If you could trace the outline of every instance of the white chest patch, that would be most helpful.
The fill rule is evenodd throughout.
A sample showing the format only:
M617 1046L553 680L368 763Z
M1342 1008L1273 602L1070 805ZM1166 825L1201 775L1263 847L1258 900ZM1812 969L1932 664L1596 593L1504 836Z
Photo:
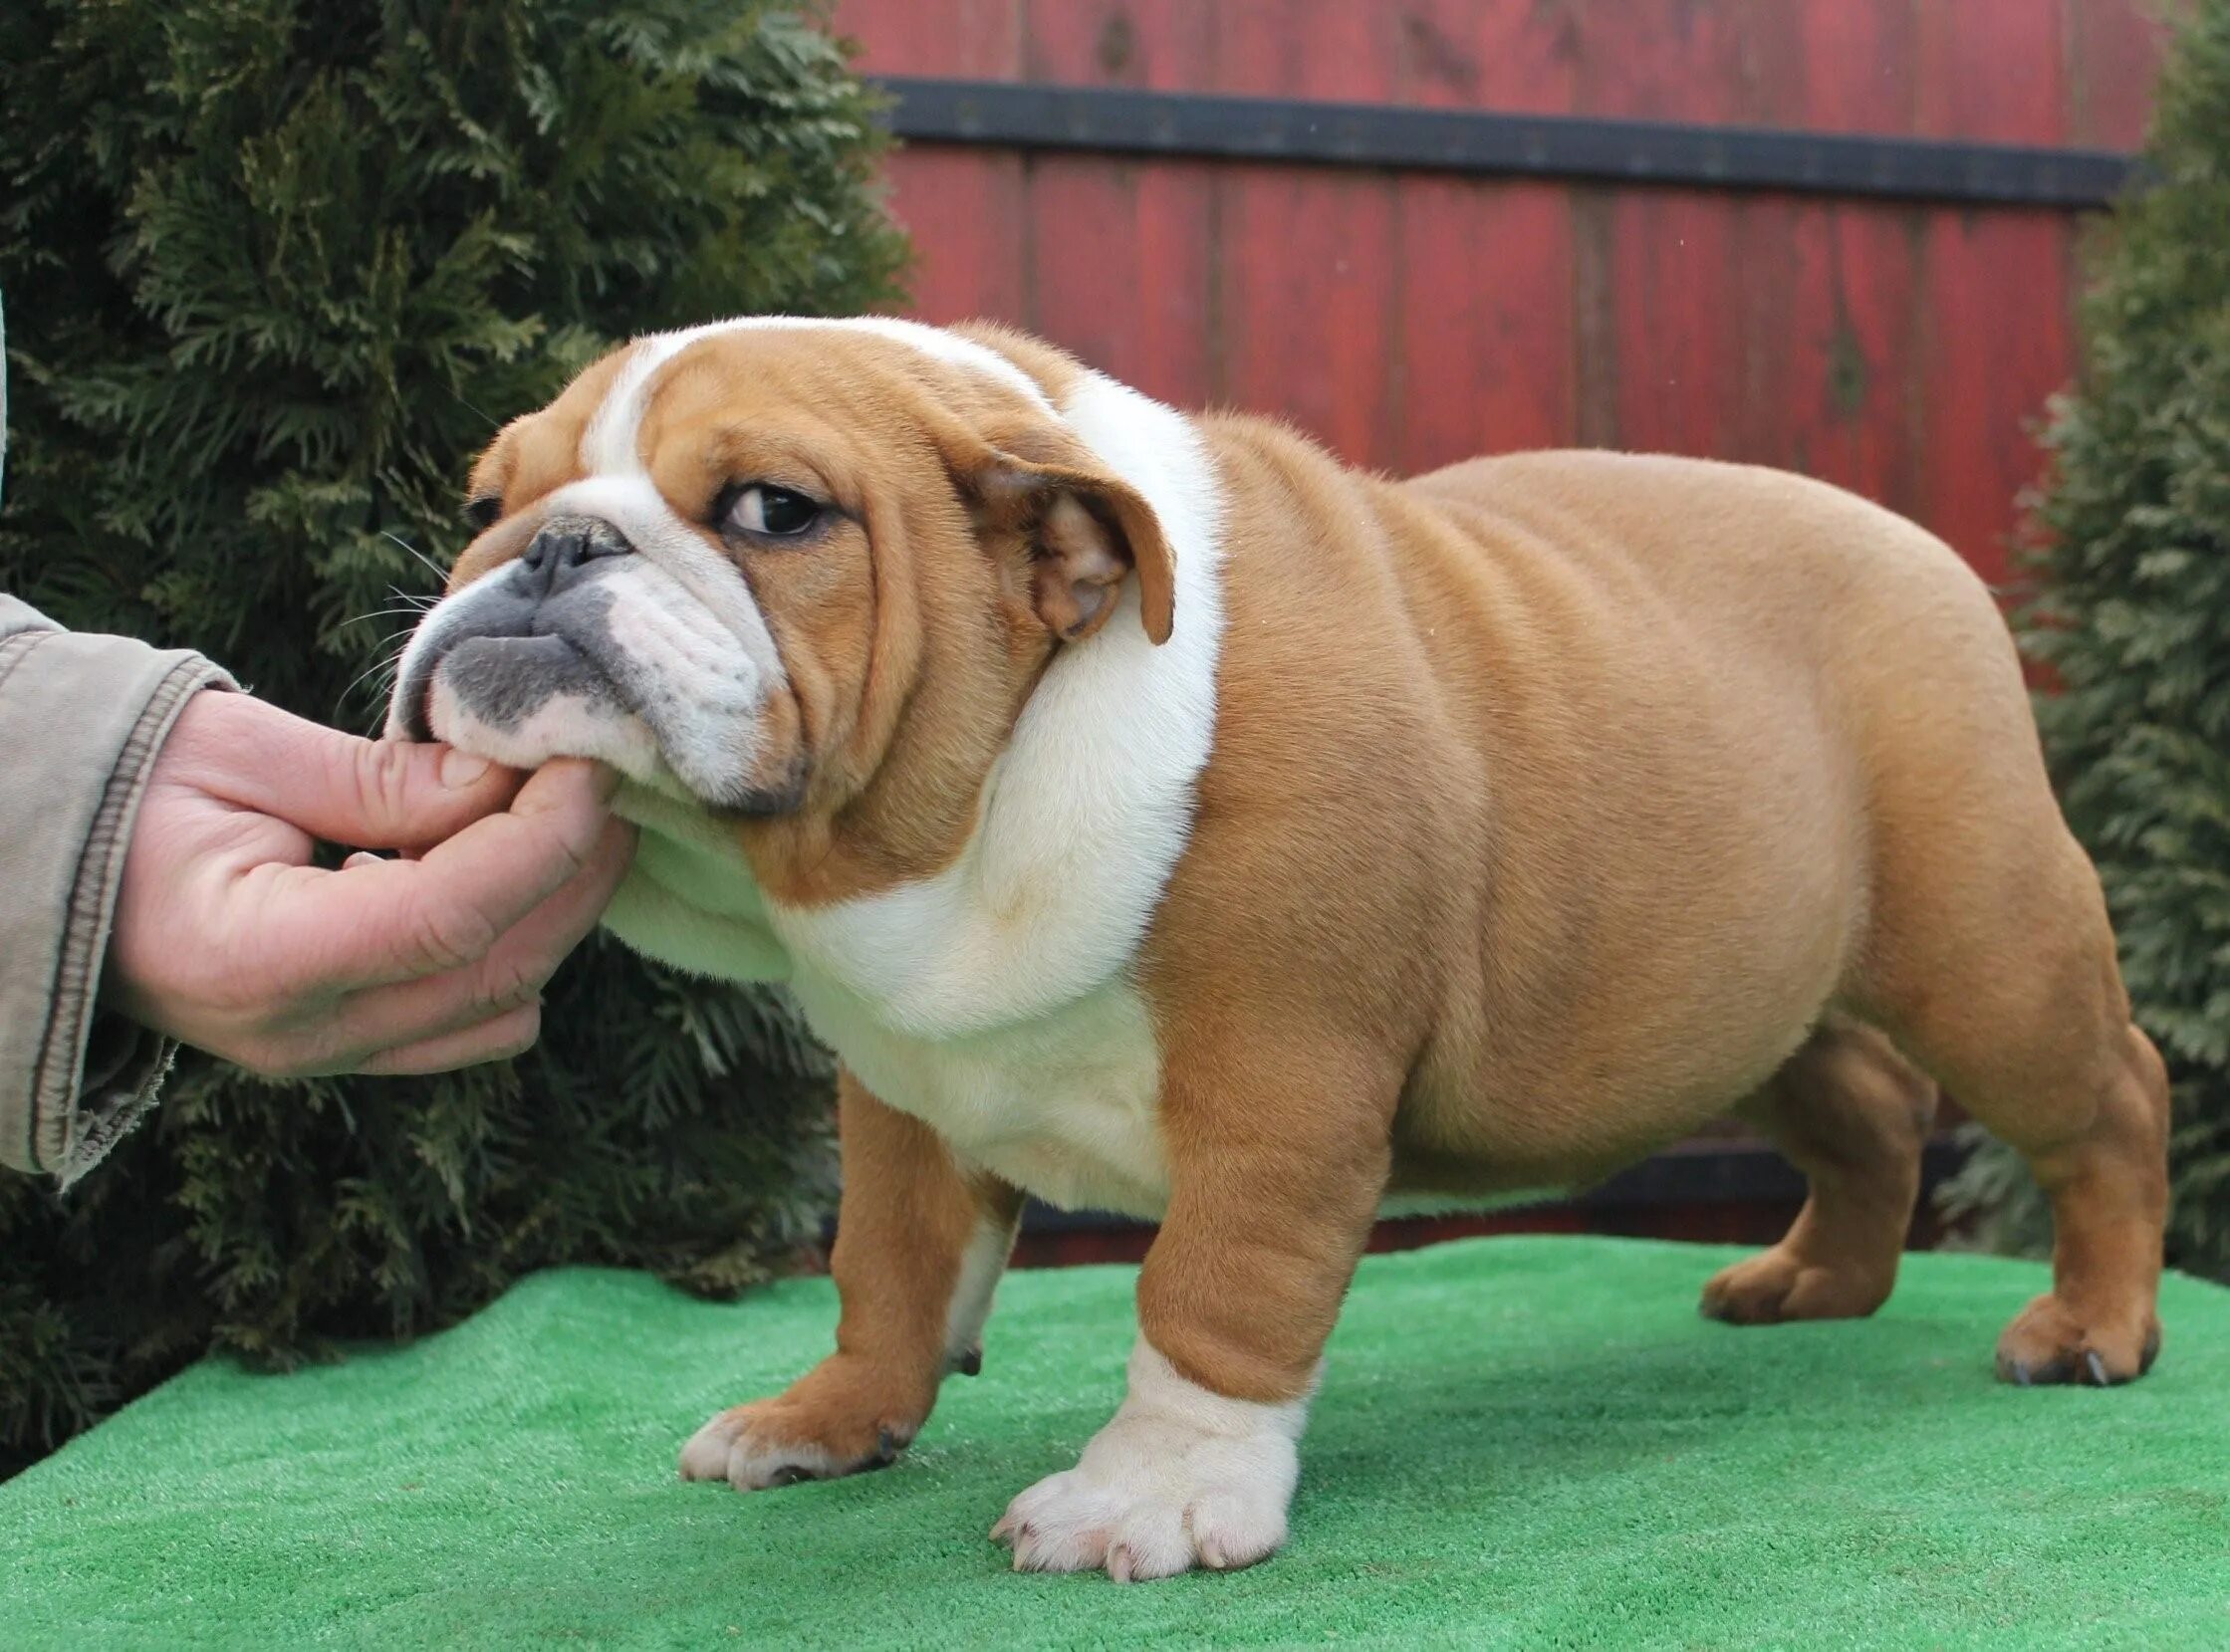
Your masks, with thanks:
M833 905L793 909L761 898L732 839L699 813L631 788L619 807L646 827L636 869L606 920L631 946L676 965L729 979L789 980L812 1027L877 1097L930 1123L961 1155L1049 1202L1159 1217L1166 1201L1166 1171L1157 1121L1160 1060L1149 1013L1131 981L1136 954L1189 835L1197 779L1210 754L1221 624L1219 480L1189 419L1113 381L1087 373L1057 414L1154 509L1175 560L1174 628L1158 648L1145 637L1134 581L1115 616L1091 639L1064 649L1048 668L987 783L977 827L954 861L935 875Z
M1156 1120L1159 1062L1148 1012L1136 991L1114 982L1067 1006L1010 1026L933 1041L892 1032L870 1008L809 969L799 969L791 985L811 1024L873 1094L931 1124L960 1157L1061 1208L1110 1210L1157 1220L1166 1205L1166 1169Z
M768 923L765 902L735 837L692 805L679 803L644 786L626 785L616 800L615 812L641 827L631 871L606 912L604 925L637 952L694 974L736 982L779 982L789 980L792 961Z

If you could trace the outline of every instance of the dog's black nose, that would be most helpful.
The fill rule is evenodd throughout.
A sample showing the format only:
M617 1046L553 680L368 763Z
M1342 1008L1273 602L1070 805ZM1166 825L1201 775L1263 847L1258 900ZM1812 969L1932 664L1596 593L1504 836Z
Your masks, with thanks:
M534 578L540 594L549 595L576 582L593 563L601 559L629 554L632 548L617 531L605 525L575 522L549 526L537 534L520 561Z

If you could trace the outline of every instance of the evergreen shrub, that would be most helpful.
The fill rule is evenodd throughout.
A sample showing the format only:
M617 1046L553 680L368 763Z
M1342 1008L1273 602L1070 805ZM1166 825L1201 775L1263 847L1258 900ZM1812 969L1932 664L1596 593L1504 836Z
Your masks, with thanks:
M18 0L0 9L0 292L6 296L12 434L0 531L0 585L69 624L200 647L290 710L368 731L378 722L378 662L464 535L457 512L466 462L500 422L547 400L576 368L626 335L742 312L849 313L891 301L904 248L879 208L874 103L813 14L740 0ZM552 983L541 1046L522 1061L428 1080L260 1081L204 1059L183 1062L153 1119L66 1199L31 1178L0 1177L0 1475L214 1345L283 1364L344 1337L421 1332L472 1310L525 1270L574 1261L642 1266L703 1292L740 1290L814 1229L830 1195L825 1063L781 999L679 979L595 941Z
M2109 900L2136 1018L2160 1045L2175 1086L2169 1262L2193 1272L2230 1279L2230 0L2200 0L2187 9L2160 88L2143 187L2122 203L2095 249L2095 281L2084 305L2089 363L2081 386L2055 403L2047 437L2053 467L2035 507L2034 595L2021 619L2025 646L2057 679L2037 701L2041 726L2069 821L2097 861ZM1953 1212L1979 1219L1983 1239L2004 1248L2040 1250L2050 1243L2044 1204L2013 1153L1985 1139L1946 1196Z

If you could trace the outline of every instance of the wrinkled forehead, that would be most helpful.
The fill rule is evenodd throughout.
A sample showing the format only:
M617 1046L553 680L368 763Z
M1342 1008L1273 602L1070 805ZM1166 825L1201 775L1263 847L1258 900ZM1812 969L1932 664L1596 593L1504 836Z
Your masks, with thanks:
M880 318L822 321L782 318L750 318L639 339L590 365L549 406L506 427L474 468L474 495L532 498L582 476L640 474L660 440L683 439L709 426L780 425L784 420L872 432L916 416L925 399L973 421L1008 413L1052 415L1045 389L1006 356L969 339L919 324Z

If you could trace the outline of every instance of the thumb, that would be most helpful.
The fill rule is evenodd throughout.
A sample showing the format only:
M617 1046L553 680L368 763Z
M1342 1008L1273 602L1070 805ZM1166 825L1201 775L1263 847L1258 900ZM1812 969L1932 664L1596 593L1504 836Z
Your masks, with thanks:
M215 718L198 718L188 758L192 780L214 795L292 824L316 837L357 847L418 849L442 841L475 821L507 806L524 777L446 746L398 741L370 741L309 722L243 693L198 696Z

